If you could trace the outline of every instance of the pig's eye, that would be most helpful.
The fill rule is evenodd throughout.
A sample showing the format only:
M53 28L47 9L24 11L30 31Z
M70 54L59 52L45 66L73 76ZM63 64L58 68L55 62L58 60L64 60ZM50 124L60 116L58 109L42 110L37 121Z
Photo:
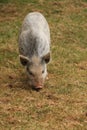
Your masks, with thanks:
M30 70L29 73L31 76L35 76L34 75Z
M28 67L27 68L28 73L32 76L34 76L34 74L30 71Z
M41 72L44 73L44 70Z

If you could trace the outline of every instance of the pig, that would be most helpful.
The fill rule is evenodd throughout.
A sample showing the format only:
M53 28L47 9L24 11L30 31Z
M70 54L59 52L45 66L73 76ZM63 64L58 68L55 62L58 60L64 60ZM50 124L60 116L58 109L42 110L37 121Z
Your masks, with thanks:
M22 65L25 66L27 74L28 74L29 82L30 86L31 86L35 89L40 89L44 87L44 82L46 78L47 74L47 64L49 63L50 59L50 31L49 26L45 18L41 13L37 12L31 12L25 17L21 28L20 31L18 42L19 52L19 58Z

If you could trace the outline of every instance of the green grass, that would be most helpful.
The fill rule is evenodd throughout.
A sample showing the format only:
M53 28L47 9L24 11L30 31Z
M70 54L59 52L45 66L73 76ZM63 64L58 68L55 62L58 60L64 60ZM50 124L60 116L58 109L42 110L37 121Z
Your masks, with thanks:
M37 0L6 0L0 1L0 129L3 130L87 130L87 0ZM28 86L27 81L27 77L23 67L20 64L18 54L18 46L17 42L18 38L18 34L23 20L26 14L33 11L38 11L42 13L46 18L49 24L51 32L51 46L52 60L48 67L49 79L45 83L44 88L39 92L34 91Z

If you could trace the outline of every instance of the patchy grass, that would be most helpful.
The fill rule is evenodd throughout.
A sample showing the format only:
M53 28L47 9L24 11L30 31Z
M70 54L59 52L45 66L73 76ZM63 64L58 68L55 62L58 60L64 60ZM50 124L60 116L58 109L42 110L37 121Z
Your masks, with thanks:
M36 0L30 1L18 0L12 1L14 0L0 0L0 129L3 130L87 130L87 0L50 0ZM50 26L51 32L51 40L52 62L48 65L49 76L49 80L45 82L45 88L39 92L34 91L28 86L27 82L27 78L25 72L23 68L20 64L18 56L18 48L17 44L18 34L22 21L26 14L33 11L39 11L44 14Z

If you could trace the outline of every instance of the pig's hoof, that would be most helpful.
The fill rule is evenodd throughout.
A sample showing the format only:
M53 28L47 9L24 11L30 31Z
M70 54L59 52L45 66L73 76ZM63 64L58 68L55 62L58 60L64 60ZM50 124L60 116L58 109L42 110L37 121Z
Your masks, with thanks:
M46 80L49 80L48 76L47 75Z

